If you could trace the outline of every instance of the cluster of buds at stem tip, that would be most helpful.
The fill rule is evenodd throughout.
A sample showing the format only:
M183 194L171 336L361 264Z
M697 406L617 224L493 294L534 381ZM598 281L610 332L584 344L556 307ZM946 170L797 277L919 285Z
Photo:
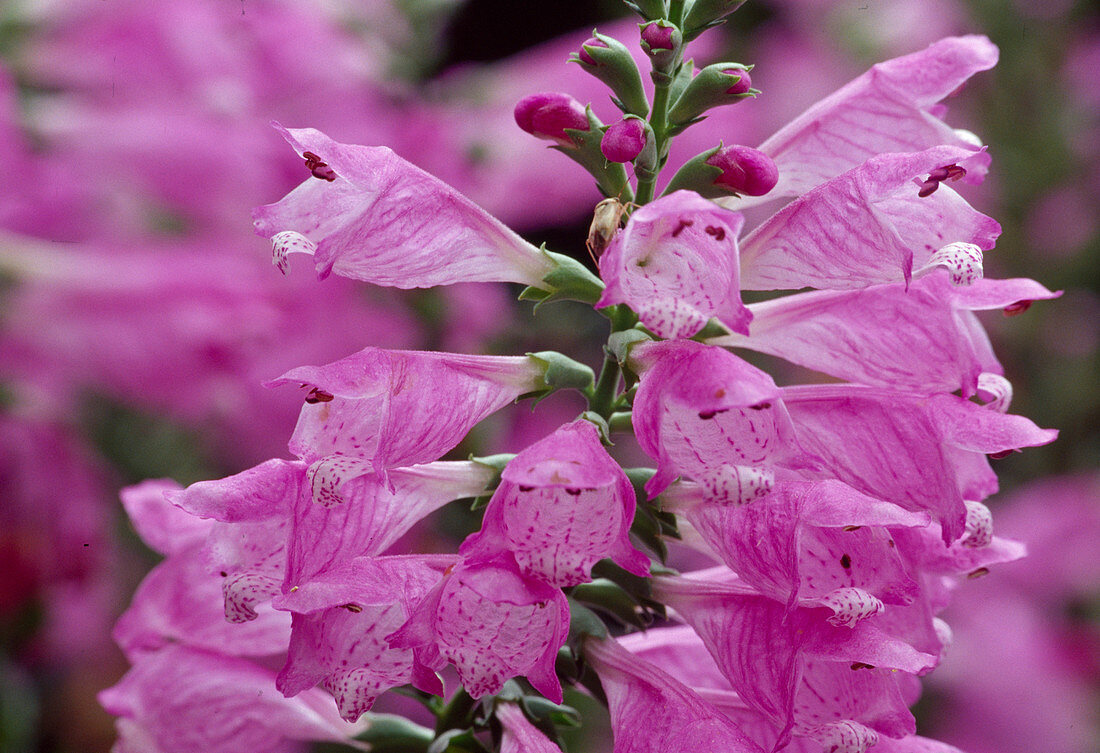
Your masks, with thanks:
M682 166L673 177L665 191L665 195L681 189L692 190L707 198L713 198L732 195L763 196L772 190L778 182L778 168L772 159L762 151L750 147L739 145L724 146L720 146L697 155Z
M612 100L623 112L644 117L648 114L648 100L645 94L640 73L634 60L627 47L617 40L594 31L592 37L582 44L580 50L571 57L569 61L578 63L582 68L606 84L613 92Z
M700 70L690 81L679 95L668 114L668 120L675 133L680 132L700 120L705 113L713 107L734 104L748 97L758 95L760 91L753 88L749 72L753 66L748 66L738 63L717 63Z

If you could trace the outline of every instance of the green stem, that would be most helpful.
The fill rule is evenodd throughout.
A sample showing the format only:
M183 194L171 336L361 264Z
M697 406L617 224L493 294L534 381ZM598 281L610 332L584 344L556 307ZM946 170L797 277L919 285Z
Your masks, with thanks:
M451 729L464 729L470 726L471 721L468 717L477 703L463 688L459 689L443 709L439 712L435 729L436 737Z
M649 121L654 133L658 157L657 168L651 177L639 177L637 187L635 203L641 205L648 203L653 199L657 176L667 157L667 116L670 93L671 79L656 82L653 104Z
M686 0L670 0L668 15L668 20L675 25L680 26L682 22Z
M610 417L614 409L617 396L617 390L621 375L620 368L617 361L609 352L605 352L605 356L599 377L589 403L589 409L606 419Z

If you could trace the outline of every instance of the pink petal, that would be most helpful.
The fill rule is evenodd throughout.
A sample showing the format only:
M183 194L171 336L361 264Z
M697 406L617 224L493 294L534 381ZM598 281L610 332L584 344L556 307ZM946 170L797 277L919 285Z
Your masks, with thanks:
M500 721L502 728L502 733L500 753L561 753L561 749L556 744L552 742L527 719L518 705L511 703L501 703L495 707L495 716Z
M309 178L278 203L255 208L253 216L257 234L270 238L291 230L296 236L283 236L275 251L284 254L296 244L313 253L319 275L336 274L381 285L410 288L479 281L508 281L537 286L554 265L535 248L448 185L395 155L389 148L341 145L314 129L289 129L273 124L300 155L309 152L318 156L336 176L332 182Z
M584 645L585 655L597 673L608 699L614 736L614 753L663 753L674 750L719 750L731 753L762 753L762 749L729 720L690 689L649 663L631 654L611 639L602 640L588 639Z
M802 194L877 154L889 152L910 152L942 144L971 146L970 141L939 120L932 112L934 104L958 89L973 74L995 66L999 51L986 37L973 35L942 39L922 51L877 64L867 72L808 109L763 143L759 148L774 159L779 169L780 183L767 198ZM967 164L971 177L983 176L989 158L979 157Z
M376 472L435 460L458 444L475 424L523 394L538 389L541 372L533 360L525 357L476 356L414 351L392 351L369 348L325 366L305 366L294 369L266 385L299 384L311 386L290 443L291 451L311 463L331 455L348 455L372 461Z
M121 489L120 496L124 507L132 523L144 542L157 552L166 555L185 549L205 538L213 522L195 516L170 503L166 496L166 492L177 492L181 490L180 484L170 480L147 480L137 485Z

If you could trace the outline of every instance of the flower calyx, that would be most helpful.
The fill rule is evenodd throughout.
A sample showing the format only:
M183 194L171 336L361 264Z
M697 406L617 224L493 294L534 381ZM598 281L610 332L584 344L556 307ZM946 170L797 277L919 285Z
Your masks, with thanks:
M707 111L715 107L737 103L748 97L753 97L761 92L753 88L749 72L754 66L731 62L723 62L710 65L704 68L691 78L669 111L668 120L672 133L679 133L691 125L700 121Z
M662 19L645 24L640 26L641 47L652 62L654 71L662 72L666 74L672 72L680 62L682 58L683 35L678 27Z
M546 250L544 245L540 252L555 265L537 286L529 286L520 293L519 300L532 300L537 302L537 306L553 301L564 300L573 300L593 304L600 299L604 286L603 282L580 262L571 257Z
M745 0L694 0L686 10L683 20L684 37L685 41L691 41L708 29L724 23L724 17L734 12L743 4Z
M623 112L644 117L648 114L649 109L640 74L632 56L626 46L613 38L594 31L593 37L586 41L570 60L577 63L584 69L606 84L613 92L612 100Z

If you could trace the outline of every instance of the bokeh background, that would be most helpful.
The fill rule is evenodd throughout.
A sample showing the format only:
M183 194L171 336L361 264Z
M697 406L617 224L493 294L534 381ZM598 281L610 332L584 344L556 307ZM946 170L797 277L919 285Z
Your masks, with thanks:
M94 697L127 669L110 639L110 627L155 557L136 539L118 502L118 488L155 476L188 482L227 475L285 451L301 396L262 389L259 383L301 363L324 363L370 345L507 353L555 348L596 364L602 331L599 317L565 303L533 317L503 285L396 293L333 279L320 283L302 262L282 276L271 266L268 243L251 234L250 208L277 200L303 178L301 164L267 123L319 127L340 142L384 144L460 189L535 242L584 259L583 237L598 195L583 171L514 127L511 107L525 93L566 90L610 119L613 111L600 86L564 60L596 27L632 45L636 32L619 0L10 0L0 3L0 751L107 751L114 728ZM696 42L695 60L751 62L760 97L719 113L681 138L673 157L680 160L719 142L755 145L803 109L879 60L914 51L945 35L981 31L1000 45L1001 63L948 101L951 124L980 133L995 159L989 180L966 197L1005 226L996 250L985 257L988 277L1030 276L1065 295L1011 319L996 313L984 320L1015 389L1014 411L1062 432L1058 442L998 461L1003 492L991 501L998 533L1028 540L1032 556L965 587L946 618L956 632L952 651L929 681L917 711L921 732L975 753L1092 753L1100 747L1100 212L1100 9L1086 0L749 0L725 28ZM459 451L517 451L579 408L567 398L554 398L532 415L499 417L477 431ZM443 513L433 535L461 539L468 521Z

